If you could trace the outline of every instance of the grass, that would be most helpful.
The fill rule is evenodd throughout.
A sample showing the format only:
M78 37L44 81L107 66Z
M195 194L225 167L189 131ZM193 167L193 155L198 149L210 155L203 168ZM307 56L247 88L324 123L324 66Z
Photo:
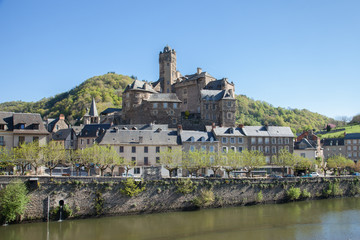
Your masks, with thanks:
M344 137L344 132L349 133L360 133L360 125L351 125L349 126L341 127L333 129L331 130L342 129L340 128L345 128L345 130L343 131L332 133L327 133L320 136L322 138L320 139L327 138L335 138Z

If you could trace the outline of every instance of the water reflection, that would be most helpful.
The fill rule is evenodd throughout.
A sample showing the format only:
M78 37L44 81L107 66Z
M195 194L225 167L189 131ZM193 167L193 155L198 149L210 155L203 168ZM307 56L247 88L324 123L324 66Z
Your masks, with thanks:
M346 199L337 199L302 202L274 205L264 205L205 210L193 212L185 212L132 216L115 217L57 222L50 222L49 227L49 239L53 240L72 239L82 240L103 239L140 239L147 240L164 239L185 240L204 239L208 240L217 239L306 239L358 239L360 235L360 229L357 224L360 220L360 200L356 198L348 198ZM25 239L32 240L47 239L47 223L36 223L32 224L12 225L6 227L0 227L0 233L1 239Z

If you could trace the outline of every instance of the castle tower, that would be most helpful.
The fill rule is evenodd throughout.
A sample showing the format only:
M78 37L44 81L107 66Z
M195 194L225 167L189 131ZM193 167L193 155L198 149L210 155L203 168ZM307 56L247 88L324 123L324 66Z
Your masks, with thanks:
M171 85L174 84L176 79L176 53L174 49L171 49L168 45L164 48L163 52L160 52L159 57L159 77L161 88L163 93L171 93L172 91Z

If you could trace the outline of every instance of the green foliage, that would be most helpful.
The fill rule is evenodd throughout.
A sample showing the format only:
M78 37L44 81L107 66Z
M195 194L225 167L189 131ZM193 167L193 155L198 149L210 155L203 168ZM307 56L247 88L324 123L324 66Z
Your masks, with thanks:
M14 180L8 184L5 188L0 191L0 217L2 221L6 223L11 222L16 220L18 216L21 216L24 212L29 199L27 195L28 191L25 184L20 180Z
M101 192L100 191L96 191L95 196L95 206L96 214L98 215L102 214L103 211L104 199Z
M36 102L27 102L19 101L0 103L0 111L32 113L39 113L44 117L58 117L61 112L71 121L81 117L86 113L86 108L90 106L92 98L93 96L97 103L98 112L100 112L109 107L118 107L122 105L122 99L121 95L125 87L133 81L130 77L111 73L93 77L67 92L61 93L54 97L46 98Z
M191 181L192 180L188 178L186 179L179 179L175 184L177 188L177 192L184 194L188 194L193 192L198 187Z
M301 193L301 198L310 198L311 197L311 193L309 192L305 189L303 189L303 191Z
M323 191L323 196L326 197L335 196L339 196L343 194L343 190L340 187L340 186L339 182L329 182L327 188L326 187Z
M326 124L330 123L339 124L335 120L319 114L311 112L305 109L300 110L298 109L288 109L277 107L277 108L266 102L257 100L257 101L251 99L244 95L237 95L236 98L237 102L236 121L237 123L241 123L247 125L262 125L269 124L267 125L287 126L291 127L295 134L309 129L322 129Z
M205 207L211 205L215 200L215 196L212 190L210 189L203 189L198 196L193 199L193 204L198 207Z
M291 200L293 201L299 199L301 194L301 192L300 188L296 188L292 187L285 193L287 193L287 197Z
M257 193L256 197L255 201L256 199L256 202L260 202L259 203L263 201L263 195L262 191L261 191Z
M124 182L123 180L124 188L120 189L120 191L121 193L130 197L136 196L137 195L143 191L145 190L145 186L140 183L142 182L138 182L138 183L132 178L127 178Z
M69 205L65 204L64 206L63 204L63 209L61 219L63 220L73 216L73 211L70 207ZM60 218L60 206L55 207L50 213L50 215L53 220L59 220Z

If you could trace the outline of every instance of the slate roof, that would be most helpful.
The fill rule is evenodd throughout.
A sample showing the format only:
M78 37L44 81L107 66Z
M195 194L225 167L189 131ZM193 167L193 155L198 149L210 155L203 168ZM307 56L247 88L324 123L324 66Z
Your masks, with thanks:
M108 145L131 144L156 145L178 145L178 140L177 131L161 130L162 131L152 130L124 130L111 128L107 130L103 136L97 140L99 144Z
M112 126L112 128L116 128L122 130L155 130L159 129L164 130L168 130L168 125L166 124L128 124L124 125L118 125Z
M11 112L0 112L0 124L6 124L8 126L8 130L12 130L13 124L13 118L12 120L13 113Z
M134 80L134 82L130 84L125 88L124 92L128 90L137 90L153 92L157 93L156 92L149 83L143 82L144 81Z
M104 133L106 129L109 129L111 125L109 124L88 124L83 127L78 137L82 137L95 138L99 136Z
M244 132L240 128L218 127L217 127L213 129L213 130L216 136L237 136L242 137L240 136L245 136Z
M149 102L176 102L181 103L181 101L180 101L175 93L158 93L156 94L151 94L149 98L149 99L146 100Z
M307 149L311 148L312 149L316 149L316 145L314 141L309 140L305 138L304 137L301 141L297 142L294 143L294 149Z
M66 140L69 135L73 132L75 133L75 131L71 128L67 128L69 129L61 129L57 131L58 132L52 134L52 139L54 140L58 140L58 141L62 140Z
M115 112L120 112L123 110L120 108L109 108L105 109L102 113L101 111L100 115L105 115Z
M215 78L210 75L210 74L204 71L205 72L201 72L200 74L197 73L189 75L185 75L186 80L196 80L194 79L205 77L205 76L213 78Z
M360 139L360 133L350 133L345 135L345 139Z
M180 133L181 141L184 142L191 142L191 137L193 137L195 142L200 141L201 141L202 136L206 142L210 142L212 137L213 140L211 141L216 141L216 139L213 133L212 132L196 131L192 131L184 130Z
M321 141L323 144L323 146L337 146L338 145L343 146L344 144L344 138L324 138L326 139L322 139ZM336 144L337 142L337 145Z
M13 113L13 124L12 129L14 133L23 134L49 134L45 127L41 117L40 114L34 113ZM20 129L20 124L25 124L25 129ZM34 129L34 128L37 124L38 125L38 129Z
M201 90L200 91L202 100L203 99L209 101L218 101L222 99L234 99L230 93L226 90L211 90L203 89Z
M97 117L98 115L98 111L97 111L95 99L93 97L89 113L90 116Z
M224 79L221 79L209 82L205 87L204 89L213 90L222 90L222 87L226 85L224 84L229 84L226 78L222 78Z
M294 135L291 130L290 127L268 126L269 127L263 126L244 126L243 129L243 131L246 136L263 137L294 137Z

